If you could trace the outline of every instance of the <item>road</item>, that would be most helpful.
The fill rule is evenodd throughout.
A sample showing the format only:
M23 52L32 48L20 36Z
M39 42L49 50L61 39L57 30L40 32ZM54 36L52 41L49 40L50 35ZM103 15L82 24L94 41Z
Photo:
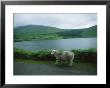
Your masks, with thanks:
M20 62L15 61L14 64L14 75L95 75L97 74L97 70L95 66L93 65L88 64L84 65L86 64L82 65L84 64L81 65L76 63L76 65L75 63L72 67L66 66L68 65L63 66L65 65L55 65L54 63L52 64L35 64Z

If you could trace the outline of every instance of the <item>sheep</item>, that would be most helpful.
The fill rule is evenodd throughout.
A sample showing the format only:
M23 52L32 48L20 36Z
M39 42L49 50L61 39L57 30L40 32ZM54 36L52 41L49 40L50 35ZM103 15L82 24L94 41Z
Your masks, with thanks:
M69 61L69 66L72 66L74 58L74 53L70 51L66 51L62 52L62 53L57 50L52 50L51 54L55 56L56 57L56 61L55 64L58 64L58 62L67 61Z

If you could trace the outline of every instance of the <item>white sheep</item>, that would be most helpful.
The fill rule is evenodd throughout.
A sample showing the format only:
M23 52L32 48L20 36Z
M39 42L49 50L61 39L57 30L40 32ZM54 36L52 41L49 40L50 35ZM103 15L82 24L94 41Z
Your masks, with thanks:
M62 52L62 53L57 50L52 50L51 54L55 56L56 58L56 63L54 64L58 64L58 62L69 61L69 66L72 66L74 58L74 53L70 51L66 51Z

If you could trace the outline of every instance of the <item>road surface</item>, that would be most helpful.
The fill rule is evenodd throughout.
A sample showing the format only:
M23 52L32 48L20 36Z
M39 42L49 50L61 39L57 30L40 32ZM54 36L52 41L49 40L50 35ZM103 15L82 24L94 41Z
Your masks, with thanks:
M97 70L96 66L88 64L83 64L85 65L81 64L82 65L75 63L77 64L75 64L71 67L70 67L66 65L65 66L63 65L55 65L54 63L52 64L36 64L26 63L22 62L14 61L14 75L95 75L97 74Z

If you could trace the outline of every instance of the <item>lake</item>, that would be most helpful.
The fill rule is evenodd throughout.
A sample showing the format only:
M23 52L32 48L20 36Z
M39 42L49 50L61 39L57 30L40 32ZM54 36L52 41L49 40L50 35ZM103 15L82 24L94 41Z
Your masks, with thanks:
M44 40L30 41L16 42L14 44L15 49L16 48L20 48L21 49L35 51L40 50L44 50L59 49L67 50L78 49L86 49L93 48L97 48L97 38L75 38L73 39L65 39L51 40Z

